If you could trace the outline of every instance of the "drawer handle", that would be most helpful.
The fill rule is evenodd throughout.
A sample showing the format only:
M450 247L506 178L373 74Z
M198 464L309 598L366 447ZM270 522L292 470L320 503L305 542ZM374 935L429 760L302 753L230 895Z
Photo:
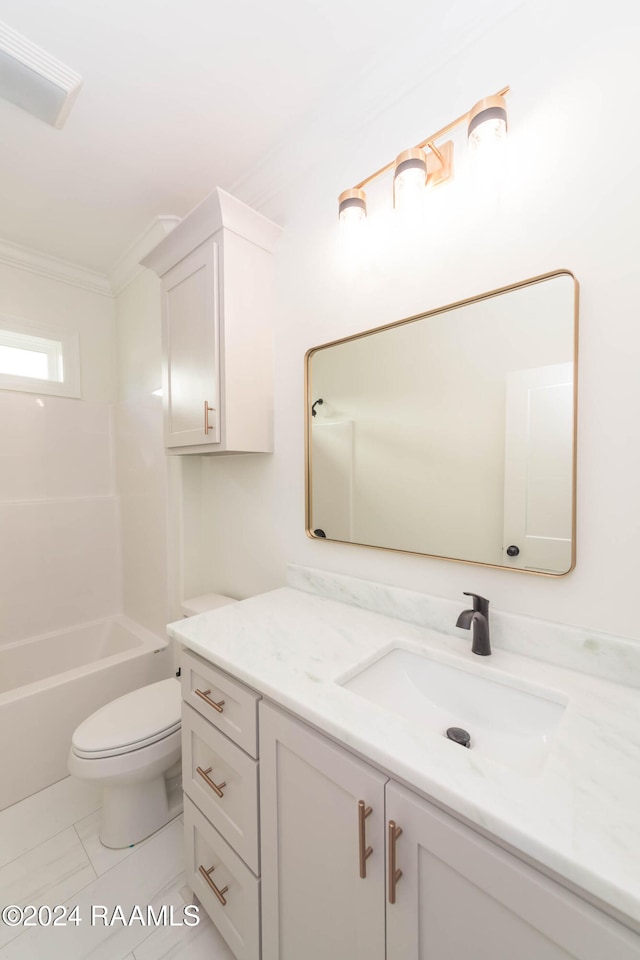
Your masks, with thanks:
M222 791L227 785L226 780L217 786L208 775L212 771L212 766L204 770L199 766L198 766L195 771L202 777L212 790L216 793L218 797L223 798L224 795Z
M359 847L359 875L361 879L366 879L366 861L373 852L372 846L366 846L366 820L372 812L372 806L366 806L364 800L358 800L358 807Z
M207 870L201 864L199 867L199 872L206 882L221 904L222 906L226 906L227 901L224 895L228 890L228 885L224 886L221 891L211 878L210 873L214 871L215 866L213 866Z
M195 690L195 693L209 705L215 709L219 713L223 713L223 707L226 701L222 700L216 702L210 698L211 689L210 688L205 691L202 691L198 689Z
M402 870L396 868L396 841L402 834L402 829L396 825L394 820L388 821L388 846L389 850L388 873L388 898L390 904L396 904L396 886L399 880L402 876Z

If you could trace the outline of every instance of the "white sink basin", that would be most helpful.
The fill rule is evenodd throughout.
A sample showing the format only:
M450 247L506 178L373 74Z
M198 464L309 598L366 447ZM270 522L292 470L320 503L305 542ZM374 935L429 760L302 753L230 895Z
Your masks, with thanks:
M510 768L531 774L537 772L543 763L555 730L565 710L566 700L555 691L519 689L506 681L453 666L401 648L396 648L340 684L345 688L419 725L420 730L445 737L448 727L461 727L471 735L470 749L507 764ZM448 741L452 751L468 750L458 743Z

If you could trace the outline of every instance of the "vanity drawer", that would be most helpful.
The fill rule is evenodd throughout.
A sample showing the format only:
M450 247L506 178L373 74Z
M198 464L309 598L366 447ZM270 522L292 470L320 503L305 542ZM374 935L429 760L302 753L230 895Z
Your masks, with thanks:
M257 744L257 706L260 696L204 660L185 650L182 656L182 696L185 701L254 758L258 757Z
M186 847L186 870L187 882L226 941L238 960L259 960L260 954L259 916L260 906L260 882L190 800L185 795L184 816Z
M183 704L182 716L183 744L183 789L222 835L255 873L259 874L258 831L258 764L209 723L187 704Z

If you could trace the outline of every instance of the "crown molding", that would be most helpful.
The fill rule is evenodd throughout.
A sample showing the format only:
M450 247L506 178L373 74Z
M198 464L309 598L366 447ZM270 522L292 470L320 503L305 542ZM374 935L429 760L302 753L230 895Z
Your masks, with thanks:
M258 212L225 191L217 187L187 215L167 237L142 259L142 264L162 276L196 247L203 243L224 227L228 230L271 252L281 232L281 228Z
M0 262L13 267L68 284L108 297L114 296L107 276L91 270L0 238Z
M114 264L107 274L110 288L114 296L118 296L132 280L136 277L145 269L141 262L177 225L181 218L173 215L160 215L153 220L129 246Z
M106 275L4 239L0 239L0 263L57 281L66 283L106 297L115 297L145 268L138 262L145 256L163 239L169 234L180 221L179 216L163 215L155 218L124 252Z

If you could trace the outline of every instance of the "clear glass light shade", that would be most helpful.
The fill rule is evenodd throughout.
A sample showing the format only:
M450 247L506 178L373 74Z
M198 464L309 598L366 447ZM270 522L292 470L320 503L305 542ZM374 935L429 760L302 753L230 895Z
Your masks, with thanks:
M340 210L339 217L339 221L341 228L347 230L362 221L366 220L366 210L360 206L347 206Z
M366 264L368 258L367 247L367 219L365 207L360 205L346 205L339 211L339 231L338 242L339 258L345 268L352 270L358 270Z
M426 170L420 167L412 167L398 172L394 178L394 207L399 210L407 211L419 207L424 201L426 185Z
M507 127L505 118L490 118L479 124L471 131L468 138L470 150L474 153L478 151L502 151L507 135Z
M507 151L507 126L505 118L493 116L479 123L468 134L471 173L475 188L481 195L496 196L500 193L504 181L506 177L507 165L506 159Z

